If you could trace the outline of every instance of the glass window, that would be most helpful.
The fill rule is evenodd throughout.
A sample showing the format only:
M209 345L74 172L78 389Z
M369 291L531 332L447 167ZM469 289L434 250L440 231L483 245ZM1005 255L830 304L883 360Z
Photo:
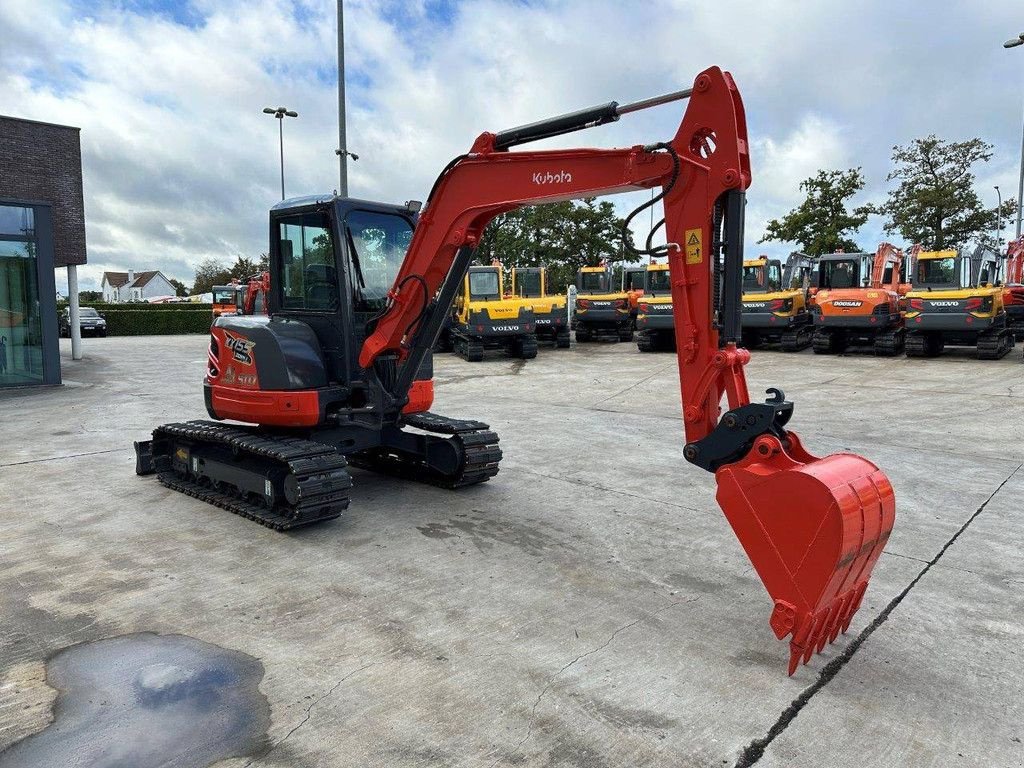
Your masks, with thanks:
M959 280L957 274L956 257L935 259L919 259L917 269L917 283L926 285L937 286L943 285L950 286L959 286Z
M34 240L17 241L0 239L0 386L13 386L43 383L43 354L38 281L37 277L36 244Z
M770 261L768 267L768 286L770 291L777 291L781 289L782 284L781 263L777 261Z
M596 293L600 293L608 291L607 286L606 273L602 271L598 272L580 272L578 289L583 292Z
M743 270L742 287L744 292L766 292L766 265L755 265L753 266L744 266Z
M533 271L516 270L515 274L516 292L518 296L526 298L535 298L541 296L541 274L539 270Z
M213 288L213 304L234 304L236 300L236 290L235 286L217 286Z
M80 307L79 312L80 318L85 317L95 318L99 316L98 312L95 308L85 307Z
M356 210L349 213L346 218L346 237L348 241L356 311L377 312L385 307L388 292L392 287L406 255L413 235L413 226L409 220L400 215Z
M487 270L485 271L470 271L469 276L470 299L495 299L500 298L499 276L496 270Z
M0 235L17 236L27 238L34 238L34 212L32 208L6 206L0 205Z
M326 213L316 212L278 219L279 247L283 268L281 286L282 308L287 309L304 309L318 311L329 311L337 309L339 298L338 279L329 219Z
M826 260L821 262L819 266L819 288L834 289L855 288L860 286L859 277L860 259Z
M669 270L657 270L648 272L648 287L651 292L667 292L671 291L670 274Z
M646 281L646 270L641 271L635 270L626 272L625 286L627 290L644 290Z

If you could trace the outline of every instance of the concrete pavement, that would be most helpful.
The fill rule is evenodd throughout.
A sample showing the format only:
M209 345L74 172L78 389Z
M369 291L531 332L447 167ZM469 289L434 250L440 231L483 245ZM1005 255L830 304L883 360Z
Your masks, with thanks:
M184 635L259 659L271 718L263 747L219 766L638 766L809 765L1018 766L1024 757L1018 705L1024 679L1020 492L1024 485L1024 448L1014 435L1023 414L1020 350L997 362L978 362L956 353L933 361L757 352L748 370L752 392L779 385L798 406L791 425L814 453L853 450L877 462L892 478L898 502L896 527L851 632L791 678L785 676L786 648L767 627L770 602L714 501L714 478L683 462L677 374L672 354L639 354L632 343L548 350L529 363L498 358L471 365L447 354L436 358L437 412L488 421L501 435L505 459L494 481L455 493L355 471L352 507L341 520L284 536L165 489L152 478L136 478L131 443L162 422L205 417L200 389L206 338L97 338L78 363L63 349L65 388L0 394L0 627L0 749L47 726L55 693L45 683L45 660L63 647L138 632ZM885 619L826 683L818 675L886 609Z

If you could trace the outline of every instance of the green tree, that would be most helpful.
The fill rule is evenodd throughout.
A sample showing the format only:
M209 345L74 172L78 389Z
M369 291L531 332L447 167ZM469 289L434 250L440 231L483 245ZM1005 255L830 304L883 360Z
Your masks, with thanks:
M595 266L603 259L613 260L621 257L621 231L623 219L617 216L612 202L589 199L523 207L498 216L486 228L477 252L478 262L485 264L496 258L507 268L517 267L546 266L549 270L549 285L555 289L575 281L576 271L583 265Z
M214 285L224 284L230 281L231 275L228 267L222 262L213 258L207 258L200 262L196 268L192 294L209 293Z
M806 195L803 202L781 219L773 219L767 223L764 236L758 242L776 241L797 243L804 252L814 256L841 250L857 252L861 249L851 237L866 221L873 208L869 205L859 206L850 211L849 200L863 189L865 183L860 167L846 170L820 170L816 175L801 182L800 189Z
M79 291L79 301L80 305L89 303L102 301L103 295L101 291Z
M254 260L238 254L235 262L228 270L229 275L233 278L240 280L247 278L269 269L269 258L268 254L264 253Z
M983 206L974 188L975 178L973 165L991 160L993 147L979 138L958 142L949 142L930 135L904 146L894 146L892 157L894 167L887 177L887 181L897 181L898 185L889 192L887 202L875 210L887 217L884 226L887 233L897 232L909 243L920 243L930 249L961 248L972 242L990 242L1000 211L996 206L990 209ZM1007 221L1016 209L1016 202L1011 199L1003 203L1002 216Z
M169 281L175 290L175 295L179 297L183 297L188 295L188 290L185 284L178 280L173 278L169 278Z

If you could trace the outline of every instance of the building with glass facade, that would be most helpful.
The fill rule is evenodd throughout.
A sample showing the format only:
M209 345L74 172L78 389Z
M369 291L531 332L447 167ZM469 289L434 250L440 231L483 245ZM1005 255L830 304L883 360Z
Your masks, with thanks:
M77 285L76 265L86 263L83 192L79 129L0 116L0 388L61 383L54 268L68 267L70 283Z

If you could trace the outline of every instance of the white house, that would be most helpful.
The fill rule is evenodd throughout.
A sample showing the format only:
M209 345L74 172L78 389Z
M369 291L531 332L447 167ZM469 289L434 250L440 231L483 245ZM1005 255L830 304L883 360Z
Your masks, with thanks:
M175 288L165 276L159 271L143 271L137 273L130 269L126 272L104 272L101 283L101 287L104 301L110 303L123 303L133 301L147 301L152 298L166 296L174 296L176 292Z

